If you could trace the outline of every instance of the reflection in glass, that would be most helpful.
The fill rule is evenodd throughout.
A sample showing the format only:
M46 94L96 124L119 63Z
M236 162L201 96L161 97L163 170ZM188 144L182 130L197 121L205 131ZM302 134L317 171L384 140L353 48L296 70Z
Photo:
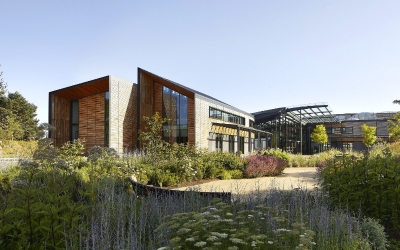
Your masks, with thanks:
M163 102L162 100L163 107L163 118L167 118L169 120L163 126L163 140L164 140L170 143L188 143L188 98L180 93L163 86Z

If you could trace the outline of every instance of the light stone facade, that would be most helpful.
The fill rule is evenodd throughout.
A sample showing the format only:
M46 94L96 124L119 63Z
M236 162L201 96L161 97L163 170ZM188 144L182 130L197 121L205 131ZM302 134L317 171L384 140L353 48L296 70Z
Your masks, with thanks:
M240 116L245 118L245 126L249 128L249 120L254 121L254 117L250 114L229 105L199 94L195 94L195 138L196 146L207 149L210 151L215 151L215 134L223 134L223 152L228 152L229 148L229 144L228 139L229 135L233 135L235 139L235 146L234 151L237 152L237 130L235 129L212 125L213 121L214 123L235 124L221 120L212 118L209 117L209 109L211 107ZM249 134L245 131L240 131L240 136L245 137L244 150L244 154L249 154ZM253 144L254 135L253 132L250 136L250 144Z
M136 127L137 119L136 121L137 105L137 85L127 81L114 77L110 77L109 96L109 145L110 148L114 148L120 155L125 151L133 148L137 145L132 145L135 136L134 132Z

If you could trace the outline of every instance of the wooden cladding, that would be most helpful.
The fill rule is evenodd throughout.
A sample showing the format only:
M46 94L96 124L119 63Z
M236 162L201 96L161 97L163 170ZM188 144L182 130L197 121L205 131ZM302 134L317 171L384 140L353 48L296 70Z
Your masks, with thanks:
M190 98L188 98L188 141L189 145L195 145L195 110L194 99Z
M156 82L171 89L172 90L176 91L190 98L194 99L194 93L183 87L177 85L170 81L158 76L151 73L140 68L138 72L140 81L139 79L140 84L142 84L142 77L145 77L147 80L148 81Z
M154 83L154 113L157 112L158 112L161 116L163 111L162 108L162 92L163 87L162 85L158 83Z
M146 124L143 117L151 117L157 112L162 116L163 98L163 85L175 91L188 97L188 142L191 146L195 144L194 121L195 121L194 110L194 93L193 93L170 82L164 79L154 75L148 72L143 70L139 70L139 87L140 91L139 96L139 130L144 130ZM166 110L168 111L173 112L170 110Z
M51 136L53 140L54 146L59 147L63 145L66 142L70 140L70 101L60 96L50 95L51 101L51 121L49 121L51 125L55 127L55 131L52 131Z
M105 93L94 95L79 99L79 138L85 140L85 148L86 152L94 146L99 146L104 147L105 137Z
M73 100L80 99L85 97L102 93L110 91L109 90L109 76L97 79L76 85L66 88L58 90L51 92L54 96L58 96L64 98L68 100Z
M145 123L144 117L150 117L155 113L154 110L154 84L152 79L145 74L140 74L140 85L139 87L140 91L139 95L140 105L139 119L140 123L139 128L143 130L146 126L146 121ZM162 93L159 95L157 95L160 99L160 95L162 97ZM158 100L156 101L160 102L163 100Z

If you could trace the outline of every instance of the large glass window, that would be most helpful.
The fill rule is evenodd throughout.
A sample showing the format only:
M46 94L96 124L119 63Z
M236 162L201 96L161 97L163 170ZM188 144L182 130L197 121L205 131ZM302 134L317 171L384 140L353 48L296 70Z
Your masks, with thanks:
M162 100L163 108L163 118L167 118L168 122L163 125L163 140L164 140L170 143L188 143L188 101L187 97L179 93L164 86L163 89L163 102Z
M71 132L70 137L71 141L78 139L79 135L79 101L77 100L73 100L75 101L71 101Z
M236 123L238 124L245 125L245 118L240 116L235 115L221 110L215 109L217 108L210 107L209 112L209 117L221 120L228 122Z

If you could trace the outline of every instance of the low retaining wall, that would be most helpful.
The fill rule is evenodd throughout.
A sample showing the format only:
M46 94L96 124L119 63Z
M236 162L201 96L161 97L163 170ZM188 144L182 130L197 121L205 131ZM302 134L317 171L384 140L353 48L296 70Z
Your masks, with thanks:
M231 192L203 192L191 191L173 190L146 185L137 182L129 178L130 182L132 183L133 189L136 195L141 196L147 196L152 195L156 197L161 199L164 197L184 197L190 195L200 195L201 197L213 199L211 198L220 198L223 202L227 203L231 203L232 199L232 195Z

